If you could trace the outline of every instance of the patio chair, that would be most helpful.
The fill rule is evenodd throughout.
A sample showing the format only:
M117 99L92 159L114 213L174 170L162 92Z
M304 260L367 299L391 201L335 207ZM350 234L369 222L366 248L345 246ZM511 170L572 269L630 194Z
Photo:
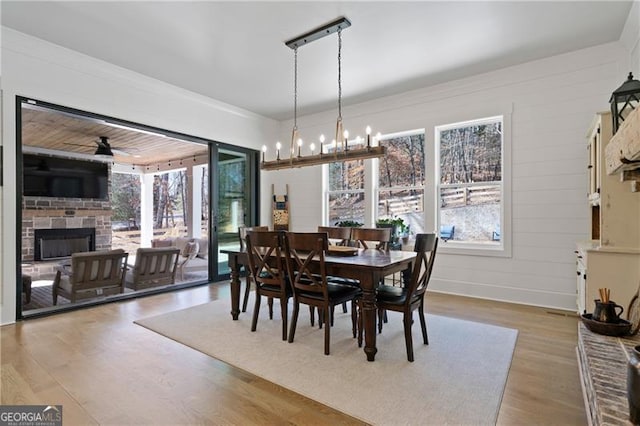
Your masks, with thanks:
M107 251L97 251L77 253L72 253L70 265L63 266L58 270L54 279L52 290L53 306L57 305L57 299L59 295L68 299L73 303L79 300L112 295L124 292L124 280L128 254L121 249Z
M454 238L455 230L455 225L441 225L440 230L440 237L443 241L447 241L452 239Z

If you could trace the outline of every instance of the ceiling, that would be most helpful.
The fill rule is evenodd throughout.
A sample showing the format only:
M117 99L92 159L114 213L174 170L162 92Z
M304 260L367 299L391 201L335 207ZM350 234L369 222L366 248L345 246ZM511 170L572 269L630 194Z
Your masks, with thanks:
M114 154L112 159L115 163L142 166L154 166L154 170L161 167L165 169L172 160L175 167L182 165L181 159L191 161L197 157L199 163L207 160L208 146L135 129L98 119L83 117L42 107L23 104L21 116L22 126L22 145L25 152L63 155L72 157L93 158L97 148L97 142L101 136L106 136Z
M274 119L282 120L293 117L293 52L283 42L342 16L351 20L353 26L343 31L342 76L343 105L350 104L460 78L595 45L618 40L632 5L632 1L549 1L345 2L269 2L91 1L1 1L0 6L3 25L143 74ZM333 35L301 47L298 53L298 97L299 115L337 108L337 37Z

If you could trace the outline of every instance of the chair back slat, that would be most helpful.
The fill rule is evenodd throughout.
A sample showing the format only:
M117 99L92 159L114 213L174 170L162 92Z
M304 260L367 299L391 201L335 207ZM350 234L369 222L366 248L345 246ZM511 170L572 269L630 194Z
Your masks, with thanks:
M240 251L245 251L246 247L246 242L247 232L252 231L259 232L268 231L268 226L239 226L238 229L238 234L240 246Z
M331 243L335 241L334 245L342 246L346 246L351 237L352 228L348 227L318 226L317 231L320 232L326 232L329 240L329 244L333 244Z
M250 272L257 285L266 285L279 286L284 291L286 271L286 264L283 254L283 248L282 233L278 231L248 231L246 238L249 267Z
M328 238L326 232L306 233L286 232L285 241L289 274L295 292L305 292L322 294L326 301L328 298L325 262L325 252L328 248ZM314 258L318 259L319 270L316 270L311 267Z
M407 298L406 303L409 304L415 301L416 297L420 296L425 293L430 279L435 259L439 239L436 234L417 234L414 250L417 253L413 268L411 279L409 286L409 293L411 296Z
M351 240L356 240L361 247L366 249L374 247L381 250L388 250L391 237L391 228L352 228Z

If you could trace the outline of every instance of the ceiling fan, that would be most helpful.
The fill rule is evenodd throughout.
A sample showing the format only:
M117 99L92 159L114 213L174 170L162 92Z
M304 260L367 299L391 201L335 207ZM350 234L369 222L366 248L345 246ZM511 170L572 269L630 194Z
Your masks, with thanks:
M105 136L100 136L99 139L94 141L96 143L97 147L94 155L101 158L112 158L116 154L126 156L130 156L139 157L139 155L133 154L126 150L135 150L135 148L130 148L116 147L112 146L109 142L109 138ZM80 144L68 143L64 144L69 145L84 147L89 147L89 146Z

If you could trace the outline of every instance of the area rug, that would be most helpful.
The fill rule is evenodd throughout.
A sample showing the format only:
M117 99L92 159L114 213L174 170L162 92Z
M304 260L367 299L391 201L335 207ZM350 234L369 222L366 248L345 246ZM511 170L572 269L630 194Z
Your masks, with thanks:
M140 325L194 349L369 423L377 425L419 424L494 425L496 421L517 337L517 330L432 315L427 316L429 345L423 345L417 318L413 327L415 363L407 362L401 315L389 311L389 318L377 340L378 353L374 362L367 362L363 351L352 337L350 315L336 311L335 324L331 331L331 356L323 355L324 331L310 325L307 307L301 309L294 343L281 341L281 323L278 302L274 302L274 320L269 320L266 303L262 304L256 333L250 331L251 309L241 314L238 321L231 321L229 300L221 300L137 321Z

